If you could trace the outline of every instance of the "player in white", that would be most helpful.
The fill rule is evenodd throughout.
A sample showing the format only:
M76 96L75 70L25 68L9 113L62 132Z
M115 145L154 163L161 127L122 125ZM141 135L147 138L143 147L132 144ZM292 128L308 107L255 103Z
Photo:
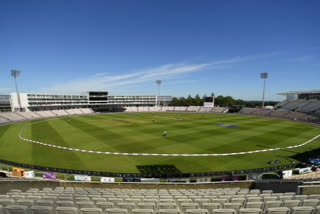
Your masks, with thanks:
M165 129L163 135L165 138L167 135L167 131Z

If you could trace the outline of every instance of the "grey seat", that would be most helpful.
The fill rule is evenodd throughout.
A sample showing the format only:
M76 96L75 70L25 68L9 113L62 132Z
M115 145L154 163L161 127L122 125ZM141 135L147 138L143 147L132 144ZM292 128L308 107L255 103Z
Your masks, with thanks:
M213 209L212 212L212 214L236 214L237 213L236 210L232 209Z
M300 207L293 207L292 210L291 214L312 214L315 209L312 207L302 206Z
M100 214L102 213L102 209L100 208L81 208L80 211L81 214Z
M314 208L319 205L320 200L316 199L306 199L302 201L302 206L307 206L314 207Z
M127 214L128 213L127 209L112 208L109 208L105 210L105 213L108 214Z
M153 203L138 203L137 205L138 209L153 209L153 211L156 207L157 206Z
M286 200L285 202L284 200L284 205L282 206L287 207L290 209L293 207L297 207L301 205L301 201L299 200Z
M200 206L196 203L181 203L180 208L182 212L186 213L186 210L189 209L198 209L199 207Z
M75 201L90 201L90 198L88 197L75 197Z
M185 213L188 214L208 214L208 210L206 209L186 209Z
M49 206L53 207L54 205L54 201L48 200L39 200L34 203L34 204L38 206Z
M320 194L312 194L308 196L308 199L319 199L320 201Z
M235 198L231 198L231 203L241 203L242 207L243 206L246 200L246 199L241 197L237 197Z
M32 206L30 209L31 214L53 214L53 210L52 206Z
M266 201L265 204L264 209L267 210L269 208L277 207L281 207L283 204L283 202L279 200L275 201Z
M264 202L247 202L246 204L246 208L254 208L263 210L264 204Z
M242 204L240 203L224 203L223 208L226 209L233 209L237 211L242 207Z
M251 208L243 208L239 209L239 214L261 214L262 212L262 210L261 209Z
M7 195L0 194L0 199L9 199L10 197L11 196Z
M286 207L271 207L273 208L268 208L266 213L269 214L288 214L290 213L290 209Z
M301 200L302 201L308 199L308 195L295 195L295 200ZM318 199L317 198L317 200L318 200Z
M78 201L77 200L76 205L79 209L84 208L93 208L94 207L94 203L90 201Z
M179 209L159 209L158 212L160 214L180 214L180 213Z
M266 196L268 197L264 197L263 200L265 202L270 201L274 201L278 200L278 197L276 196Z
M15 200L21 199L25 199L25 196L23 195L12 195L11 198Z
M74 202L72 201L57 201L56 203L58 207L74 207Z
M56 213L57 214L77 214L77 210L79 210L75 207L56 207L55 211Z
M202 208L205 209L207 209L210 214L211 214L213 209L218 209L222 206L218 203L204 203L203 205L202 203Z
M101 208L103 210L107 209L108 208L114 208L114 204L111 202L96 202L96 207Z
M136 207L135 203L129 203L121 202L123 203L118 203L118 207L121 209L126 209L130 212L132 212L130 211Z
M154 210L152 209L133 209L132 212L132 214L154 214Z
M247 200L247 202L259 202L263 200L262 197L248 197Z
M18 199L16 202L17 205L21 205L25 206L30 207L34 205L34 201L29 199Z
M0 199L0 205L2 205L4 207L8 205L12 205L16 202L15 201L14 199Z
M177 207L176 203L159 203L159 209L176 209Z
M4 210L5 210L5 213L10 214L28 214L28 208L27 206L19 205L7 205Z

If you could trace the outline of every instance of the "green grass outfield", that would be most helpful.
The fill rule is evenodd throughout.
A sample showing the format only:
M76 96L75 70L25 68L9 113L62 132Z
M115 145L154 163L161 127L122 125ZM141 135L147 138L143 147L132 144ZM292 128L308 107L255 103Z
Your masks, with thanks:
M182 157L138 156L125 156L85 153L54 148L28 142L19 139L19 131L24 126L22 136L34 140L56 145L80 149L111 152L150 153L167 153L196 154L241 152L271 148L283 147L300 144L320 134L320 128L311 125L293 121L279 119L229 114L183 113L155 113L155 123L152 122L152 113L117 113L113 114L103 114L87 115L48 119L40 123L32 124L36 121L28 121L0 127L0 159L29 164L63 168L111 172L138 172L136 165L174 164L181 172L202 172L257 168L272 166L266 163L271 160L281 159L280 166L297 160L289 158L295 154L320 147L320 138L305 146L299 148L244 155L209 157ZM236 128L221 127L216 124L228 124L240 126ZM167 137L162 136L164 129L169 133Z

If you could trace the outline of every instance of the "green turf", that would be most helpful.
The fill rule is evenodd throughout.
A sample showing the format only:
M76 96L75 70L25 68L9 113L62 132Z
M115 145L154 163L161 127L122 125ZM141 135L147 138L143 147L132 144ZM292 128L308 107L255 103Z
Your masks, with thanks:
M33 124L36 121L28 121L0 127L0 159L24 163L63 168L67 168L100 171L117 172L138 172L135 165L174 164L181 172L203 172L254 168L271 166L266 163L271 160L280 159L282 165L296 160L289 158L298 153L320 147L320 138L301 148L245 155L210 157L163 157L141 156L123 156L99 154L94 154L63 150L30 143L21 140L17 137L21 127L25 127L22 133L23 137L51 144L75 148L99 151L121 152L158 153L223 153L259 150L267 148L285 147L302 143L320 134L320 128L299 122L279 119L227 114L181 113L155 113L155 123L152 122L152 113L117 113L115 114L102 114L56 118ZM228 124L240 126L236 128L220 127L216 124ZM167 137L162 136L164 129L169 133Z

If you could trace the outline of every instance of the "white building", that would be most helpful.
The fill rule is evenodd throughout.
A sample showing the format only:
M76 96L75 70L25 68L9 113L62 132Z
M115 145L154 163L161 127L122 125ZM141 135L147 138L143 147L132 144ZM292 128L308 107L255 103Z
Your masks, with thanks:
M171 100L171 96L142 95L108 95L108 92L104 91L89 91L81 94L56 94L34 93L20 93L20 98L22 111L30 111L53 110L59 109L82 108L92 108L97 110L106 111L113 111L117 108L127 107L132 106L154 106L158 104L163 105L167 105ZM12 111L19 111L19 105L17 93L11 93L11 105Z

